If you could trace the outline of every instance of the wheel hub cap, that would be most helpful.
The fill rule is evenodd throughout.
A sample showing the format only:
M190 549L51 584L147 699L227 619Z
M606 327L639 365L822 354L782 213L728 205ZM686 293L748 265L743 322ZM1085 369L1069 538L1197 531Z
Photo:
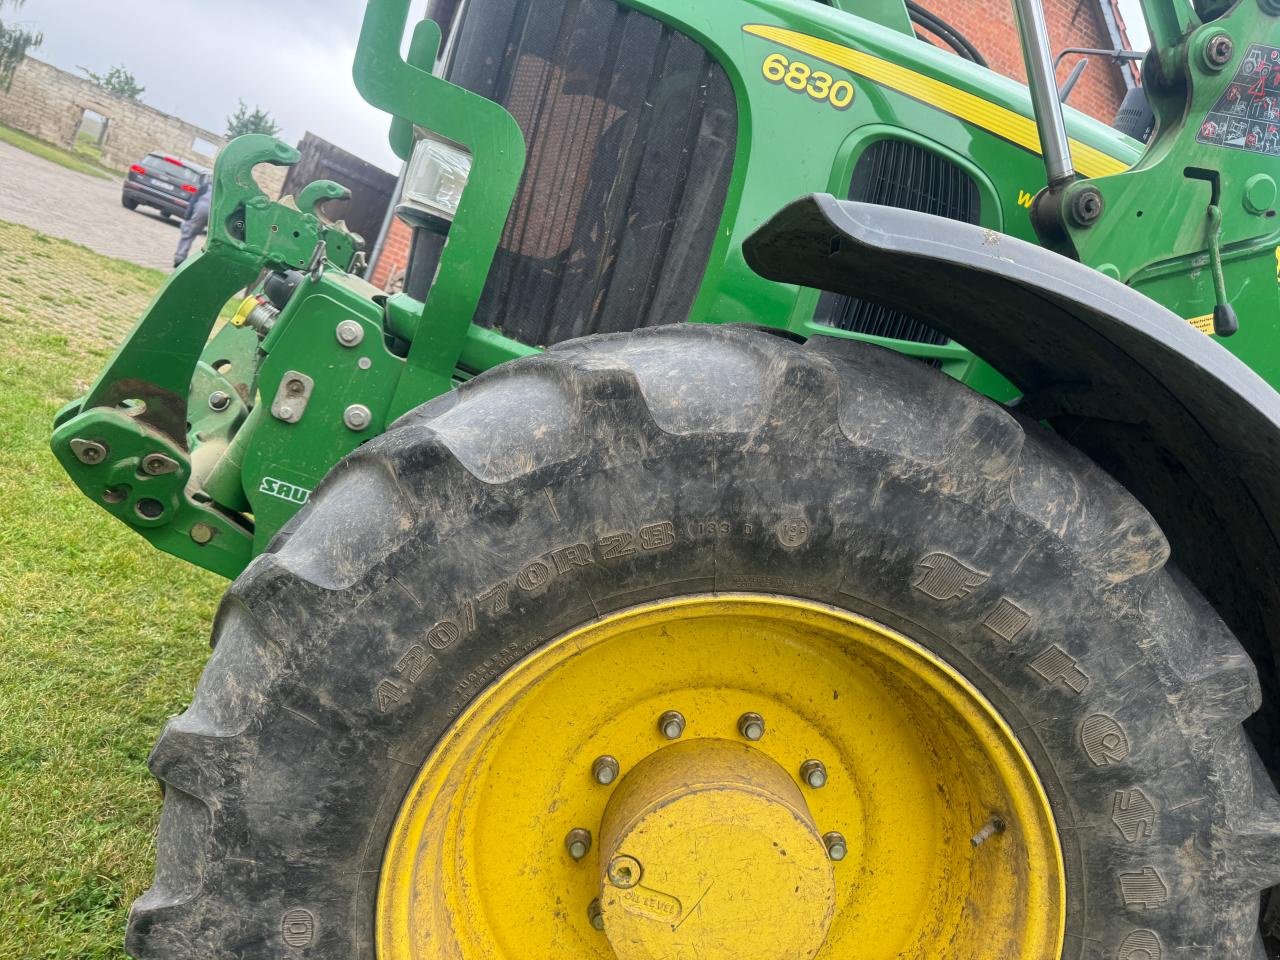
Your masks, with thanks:
M1066 879L1053 815L1036 771L1009 724L968 680L936 654L887 627L839 609L778 595L725 594L679 598L624 610L571 631L514 664L476 695L467 686L488 680L463 668L431 693L462 708L408 787L385 848L375 916L378 960L728 960L794 960L798 958L1059 960L1063 951Z
M601 834L602 889L600 900L607 939L619 960L656 960L673 957L696 957L702 960L805 960L814 956L824 941L836 905L833 869L824 844L799 788L785 769L757 749L721 739L705 739L666 747L649 756L622 780L605 811Z

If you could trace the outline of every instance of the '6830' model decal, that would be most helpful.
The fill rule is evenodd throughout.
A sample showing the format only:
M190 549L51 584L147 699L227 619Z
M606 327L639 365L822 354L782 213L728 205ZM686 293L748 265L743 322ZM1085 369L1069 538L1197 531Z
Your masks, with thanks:
M803 61L790 59L782 53L772 53L765 58L762 64L762 74L769 82L781 85L795 93L805 93L815 101L827 103L838 110L847 109L854 101L855 89L848 80L837 80L830 74L822 70L815 69Z

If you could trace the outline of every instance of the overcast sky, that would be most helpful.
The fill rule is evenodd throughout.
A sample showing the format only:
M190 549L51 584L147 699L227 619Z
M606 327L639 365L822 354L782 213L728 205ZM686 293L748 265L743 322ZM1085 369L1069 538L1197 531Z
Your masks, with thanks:
M220 134L239 100L265 108L283 125L282 138L295 144L307 130L395 173L400 165L387 145L388 116L366 105L355 90L350 73L364 7L364 0L166 0L160 3L114 3L103 0L28 0L16 17L34 24L45 34L44 44L34 55L72 72L81 65L101 74L116 64L126 66L146 88L142 101ZM1146 34L1137 0L1120 0L1135 48L1146 46ZM422 15L426 0L414 0L414 19Z
M104 0L29 0L19 12L6 11L6 19L32 22L44 33L44 44L33 55L71 72L81 65L101 74L117 63L131 71L146 89L141 99L147 104L221 134L239 99L265 108L282 124L282 139L295 144L307 129L388 170L399 171L399 162L386 144L390 117L366 105L353 87L351 69L364 7L363 0L166 0L160 3L115 3ZM421 17L426 0L414 0L414 18Z

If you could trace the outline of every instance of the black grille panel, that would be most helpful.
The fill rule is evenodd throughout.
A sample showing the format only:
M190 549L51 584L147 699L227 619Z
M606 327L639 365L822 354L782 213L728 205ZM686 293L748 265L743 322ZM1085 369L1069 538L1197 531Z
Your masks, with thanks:
M976 183L961 168L935 153L908 141L885 139L874 142L866 149L855 166L848 199L907 209L970 223L980 222L980 197ZM815 314L815 322L839 329L925 344L945 344L949 339L927 325L895 310L857 299L831 293L822 293Z
M726 73L699 44L654 19L609 0L474 0L464 8L447 78L502 104L514 115L525 136L529 160L475 319L528 344L547 345L578 336L684 320L698 291L720 220L736 145L736 102Z

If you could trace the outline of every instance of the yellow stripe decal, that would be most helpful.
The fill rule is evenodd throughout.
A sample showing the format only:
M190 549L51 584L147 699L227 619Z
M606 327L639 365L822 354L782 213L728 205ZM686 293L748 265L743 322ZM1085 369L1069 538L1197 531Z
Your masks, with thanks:
M960 89L894 63L842 45L783 28L748 23L742 27L745 32L812 56L921 101L1037 154L1041 153L1038 131L1034 120ZM1085 177L1098 177L1123 172L1129 164L1072 138L1070 142L1074 166Z

